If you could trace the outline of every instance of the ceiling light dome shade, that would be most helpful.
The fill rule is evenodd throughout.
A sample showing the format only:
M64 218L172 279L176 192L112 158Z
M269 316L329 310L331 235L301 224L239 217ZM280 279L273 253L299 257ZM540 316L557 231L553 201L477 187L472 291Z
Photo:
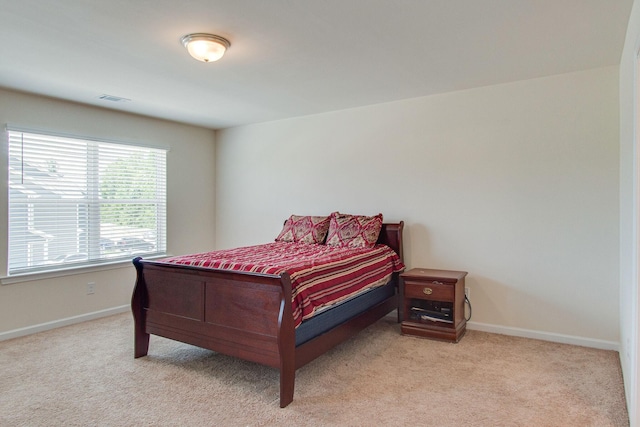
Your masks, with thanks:
M219 60L230 46L230 42L225 38L215 35L203 33L195 33L186 35L181 38L181 42L187 49L190 55L197 60L204 62L211 62Z

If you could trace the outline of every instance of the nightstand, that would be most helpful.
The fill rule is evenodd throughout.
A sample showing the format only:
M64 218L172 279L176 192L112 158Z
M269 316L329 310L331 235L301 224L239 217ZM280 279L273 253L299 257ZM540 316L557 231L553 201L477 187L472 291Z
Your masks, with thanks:
M402 316L401 330L402 334L458 342L466 331L465 306L465 277L468 272L461 271L439 270L420 268L414 268L400 275L401 281L400 292L402 308Z

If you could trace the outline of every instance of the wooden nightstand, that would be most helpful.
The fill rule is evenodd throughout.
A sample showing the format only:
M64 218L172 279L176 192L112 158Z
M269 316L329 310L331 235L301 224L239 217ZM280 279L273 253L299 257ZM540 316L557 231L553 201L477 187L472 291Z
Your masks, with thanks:
M468 272L460 271L437 270L422 268L414 268L400 275L401 280L400 293L402 300L402 315L401 331L403 335L411 335L457 342L461 339L466 331L465 309L465 277Z

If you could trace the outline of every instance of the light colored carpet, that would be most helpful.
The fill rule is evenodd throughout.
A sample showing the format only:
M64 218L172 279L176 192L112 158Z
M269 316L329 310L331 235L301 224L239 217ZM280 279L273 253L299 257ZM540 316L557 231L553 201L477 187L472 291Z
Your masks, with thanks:
M0 343L0 426L261 426L265 425L312 426L624 426L628 425L618 353L614 352L471 331L458 344L401 336L394 315L388 316L337 348L297 371L294 402L284 409L278 407L279 374L276 370L157 337L152 337L149 356L133 359L133 323L130 314L123 314L41 333Z

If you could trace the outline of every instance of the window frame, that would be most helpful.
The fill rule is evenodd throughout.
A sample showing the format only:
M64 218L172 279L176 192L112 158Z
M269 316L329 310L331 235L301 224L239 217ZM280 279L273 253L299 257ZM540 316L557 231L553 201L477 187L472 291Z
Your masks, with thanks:
M30 266L16 268L11 266L11 227L12 216L10 212L12 202L11 167L11 132L36 135L53 139L57 138L70 139L86 143L87 159L94 159L87 162L87 193L81 200L87 206L101 207L106 204L122 203L122 200L101 198L99 194L98 154L92 157L89 152L100 146L122 147L124 151L131 149L148 150L145 155L157 156L156 161L163 162L152 167L156 176L153 180L157 188L153 200L141 199L134 204L152 203L156 210L154 234L156 238L153 248L138 255L148 258L157 258L167 255L167 189L168 185L167 174L169 148L160 145L70 134L7 124L4 130L7 174L6 198L7 204L7 246L4 274L0 279L1 285L42 278L55 277L92 271L119 268L129 265L134 256L133 251L112 257L105 256L100 249L101 227L100 214L87 214L88 225L85 231L87 235L92 234L92 238L86 237L87 243L87 260L56 265L43 265L42 263ZM97 161L92 168L88 165L90 161ZM124 203L130 203L136 199L129 198ZM121 234L120 238L129 237L125 234ZM88 178L92 174L95 179Z

